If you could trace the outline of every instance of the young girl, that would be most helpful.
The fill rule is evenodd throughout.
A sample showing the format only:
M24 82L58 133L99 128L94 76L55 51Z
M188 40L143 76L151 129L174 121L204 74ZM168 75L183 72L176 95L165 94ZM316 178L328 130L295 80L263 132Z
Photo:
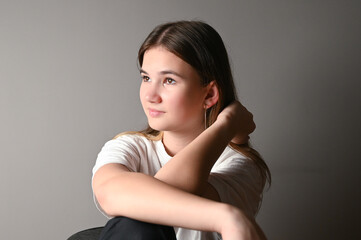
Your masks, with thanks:
M255 128L251 115L237 100L227 53L222 40L218 33L206 23L195 21L181 21L160 25L153 30L141 46L138 55L141 76L140 99L150 126L144 131L123 133L106 143L99 154L93 170L92 186L96 203L99 209L111 219L104 228L100 239L155 239L202 240L222 239L226 240L241 239L266 239L254 218L259 208L265 183L270 179L269 169L257 152L248 146L248 136Z

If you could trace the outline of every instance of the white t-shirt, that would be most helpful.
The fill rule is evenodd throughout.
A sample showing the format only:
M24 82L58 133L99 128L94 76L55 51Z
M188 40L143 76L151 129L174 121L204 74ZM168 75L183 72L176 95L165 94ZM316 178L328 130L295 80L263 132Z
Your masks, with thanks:
M209 178L209 183L217 190L222 202L231 204L241 209L249 216L255 216L260 202L263 189L263 184L257 167L252 161L228 146L215 163L211 171ZM104 146L98 156L93 171L93 176L98 169L106 164L113 163L117 163L125 165L130 171L139 172L152 176L154 176L161 167L168 162L171 158L167 153L161 140L157 141L150 140L140 135L134 134L122 135L115 139L108 141ZM199 231L180 228L175 228L177 236L177 240L206 240L221 239L220 235L216 233ZM94 197L98 209L108 217L101 208Z

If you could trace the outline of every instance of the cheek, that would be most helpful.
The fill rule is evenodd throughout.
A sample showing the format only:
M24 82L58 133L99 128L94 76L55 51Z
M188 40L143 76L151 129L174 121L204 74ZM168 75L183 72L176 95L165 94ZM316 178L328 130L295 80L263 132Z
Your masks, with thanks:
M187 90L188 89L180 88L169 92L166 97L167 97L175 104L180 105L184 104L182 105L188 104L189 99L189 95L190 95Z
M199 97L192 94L185 94L181 93L183 94L173 94L168 100L168 101L171 105L175 114L180 118L185 117L194 116L192 115L197 114L202 111L201 110L201 106L202 104Z
M145 91L144 87L141 87L144 85L141 85L139 92L139 97L142 105L144 108L145 96Z

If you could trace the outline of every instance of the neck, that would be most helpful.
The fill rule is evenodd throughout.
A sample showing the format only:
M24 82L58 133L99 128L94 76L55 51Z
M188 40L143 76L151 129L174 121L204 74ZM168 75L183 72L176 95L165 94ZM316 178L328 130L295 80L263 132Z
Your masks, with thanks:
M186 146L194 140L197 136L203 132L203 128L199 128L198 131L193 131L189 133L179 132L175 132L165 131L163 137L163 143L167 152L170 156L173 156L183 149Z

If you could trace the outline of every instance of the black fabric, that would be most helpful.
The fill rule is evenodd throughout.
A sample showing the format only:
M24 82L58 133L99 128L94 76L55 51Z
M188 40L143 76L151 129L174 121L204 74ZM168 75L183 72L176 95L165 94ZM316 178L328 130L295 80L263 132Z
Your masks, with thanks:
M103 230L103 227L95 227L97 228L93 228L85 230L79 232L74 234L67 239L68 240L98 240L102 230Z
M154 224L143 222L128 218L124 217L117 217L108 221L101 234L99 240L176 240L176 236L173 227L166 226Z

